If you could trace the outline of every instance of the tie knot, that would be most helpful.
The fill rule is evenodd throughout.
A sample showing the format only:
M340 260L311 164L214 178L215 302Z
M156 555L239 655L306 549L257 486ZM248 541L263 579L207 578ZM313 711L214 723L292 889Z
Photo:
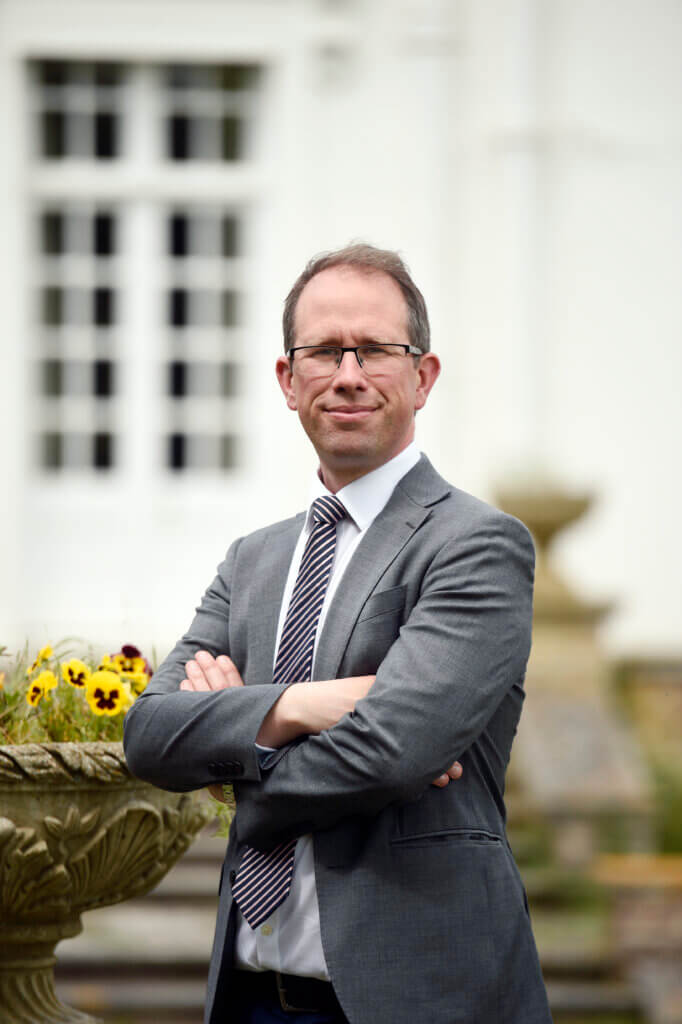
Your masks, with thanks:
M347 516L347 511L341 501L334 496L324 496L315 500L312 505L312 512L313 518L316 523L323 523L329 525L334 525Z

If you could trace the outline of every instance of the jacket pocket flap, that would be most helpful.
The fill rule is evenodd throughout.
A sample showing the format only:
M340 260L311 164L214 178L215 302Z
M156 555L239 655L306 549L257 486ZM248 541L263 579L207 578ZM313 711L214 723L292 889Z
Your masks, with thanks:
M505 842L502 836L488 830L474 827L469 828L463 827L443 829L410 834L403 834L392 839L390 845L412 845L454 841L481 844L497 844Z
M406 589L406 585L400 585L389 589L372 594L367 600L357 621L361 622L392 611L402 609L405 603Z

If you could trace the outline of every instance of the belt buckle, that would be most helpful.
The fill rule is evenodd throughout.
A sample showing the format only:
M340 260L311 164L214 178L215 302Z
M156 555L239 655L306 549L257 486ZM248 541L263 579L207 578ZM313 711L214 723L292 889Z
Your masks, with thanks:
M321 1009L317 1007L299 1007L289 1004L287 998L282 976L279 971L274 971L275 978L281 1009L287 1012L310 1013L321 1012Z

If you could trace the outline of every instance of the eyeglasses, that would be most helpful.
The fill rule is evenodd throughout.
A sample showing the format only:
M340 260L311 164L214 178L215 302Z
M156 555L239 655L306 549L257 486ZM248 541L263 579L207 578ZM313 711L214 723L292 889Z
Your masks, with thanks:
M422 350L412 345L392 343L375 343L352 347L328 346L317 345L292 347L288 353L291 363L301 375L310 378L331 377L340 366L345 353L354 353L358 363L365 373L371 376L388 375L398 370L405 355L419 356L423 355Z

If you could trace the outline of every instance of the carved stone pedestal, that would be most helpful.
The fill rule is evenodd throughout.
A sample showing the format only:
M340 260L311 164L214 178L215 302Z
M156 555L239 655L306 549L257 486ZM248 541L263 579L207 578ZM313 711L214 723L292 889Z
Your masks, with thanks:
M500 506L526 523L535 538L537 554L532 648L525 687L528 695L515 744L510 771L529 811L540 815L551 824L555 853L560 862L575 867L590 863L595 854L604 849L644 850L649 847L652 806L648 769L631 725L619 715L609 696L612 668L600 645L597 630L610 605L586 600L565 582L551 561L551 546L558 533L583 515L591 503L587 496L568 493L555 486L537 484L524 491L505 491L497 496Z
M94 1018L62 1005L54 992L55 945L61 940L81 932L81 912L143 894L155 886L189 846L197 832L213 815L210 805L194 795L166 793L130 776L120 743L56 743L0 747L0 1024L94 1024ZM130 935L131 950L135 948L135 935Z
M56 960L54 949L58 941L79 933L82 929L81 922L77 919L60 927L38 926L31 928L2 926L2 941L0 945L0 1020L20 1024L48 1021L53 1022L80 1022L84 1024L93 1024L95 1018L63 1005L55 995L53 971Z

